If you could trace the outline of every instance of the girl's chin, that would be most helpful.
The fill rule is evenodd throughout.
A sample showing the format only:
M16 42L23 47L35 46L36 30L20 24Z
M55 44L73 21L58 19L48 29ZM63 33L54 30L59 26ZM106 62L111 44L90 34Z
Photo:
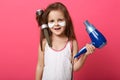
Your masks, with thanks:
M63 34L61 32L60 32L53 33L57 36L61 36Z

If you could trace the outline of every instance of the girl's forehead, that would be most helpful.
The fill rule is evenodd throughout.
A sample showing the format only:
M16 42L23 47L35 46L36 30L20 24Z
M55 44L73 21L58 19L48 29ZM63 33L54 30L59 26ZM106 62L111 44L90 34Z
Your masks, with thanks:
M64 17L64 13L60 10L52 10L51 12L50 10L49 17Z

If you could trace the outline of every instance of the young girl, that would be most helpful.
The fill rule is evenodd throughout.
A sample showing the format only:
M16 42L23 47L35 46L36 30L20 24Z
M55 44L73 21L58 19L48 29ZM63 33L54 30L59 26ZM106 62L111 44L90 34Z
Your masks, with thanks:
M83 65L85 61L89 54L93 53L95 48L94 46L90 44L86 44L87 52L84 54L79 57L81 58L75 59L74 58L74 57L78 51L78 47L76 39L74 32L72 21L70 16L68 12L66 7L61 3L60 2L56 2L54 3L49 5L45 10L43 16L45 22L46 20L46 25L47 23L49 28L48 31L49 33L52 46L52 47L49 46L43 34L41 32L41 42L39 46L38 61L36 69L36 80L70 80L72 79L72 75L73 71L76 71L80 69Z

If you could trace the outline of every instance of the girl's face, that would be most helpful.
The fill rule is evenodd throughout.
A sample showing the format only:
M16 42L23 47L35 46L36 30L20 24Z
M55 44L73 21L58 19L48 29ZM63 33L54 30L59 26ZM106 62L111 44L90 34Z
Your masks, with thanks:
M65 27L66 27L66 23L63 12L59 10L53 10L49 13L48 18L48 25L52 33L52 34L57 35L64 35Z

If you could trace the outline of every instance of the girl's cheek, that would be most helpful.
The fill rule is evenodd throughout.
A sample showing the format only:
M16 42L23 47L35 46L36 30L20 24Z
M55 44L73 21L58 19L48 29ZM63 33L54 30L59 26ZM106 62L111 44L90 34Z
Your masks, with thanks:
M49 21L48 26L50 28L54 27L55 23L53 23L55 22L51 23Z
M60 22L58 22L59 26L64 27L66 26L66 22L64 21Z

